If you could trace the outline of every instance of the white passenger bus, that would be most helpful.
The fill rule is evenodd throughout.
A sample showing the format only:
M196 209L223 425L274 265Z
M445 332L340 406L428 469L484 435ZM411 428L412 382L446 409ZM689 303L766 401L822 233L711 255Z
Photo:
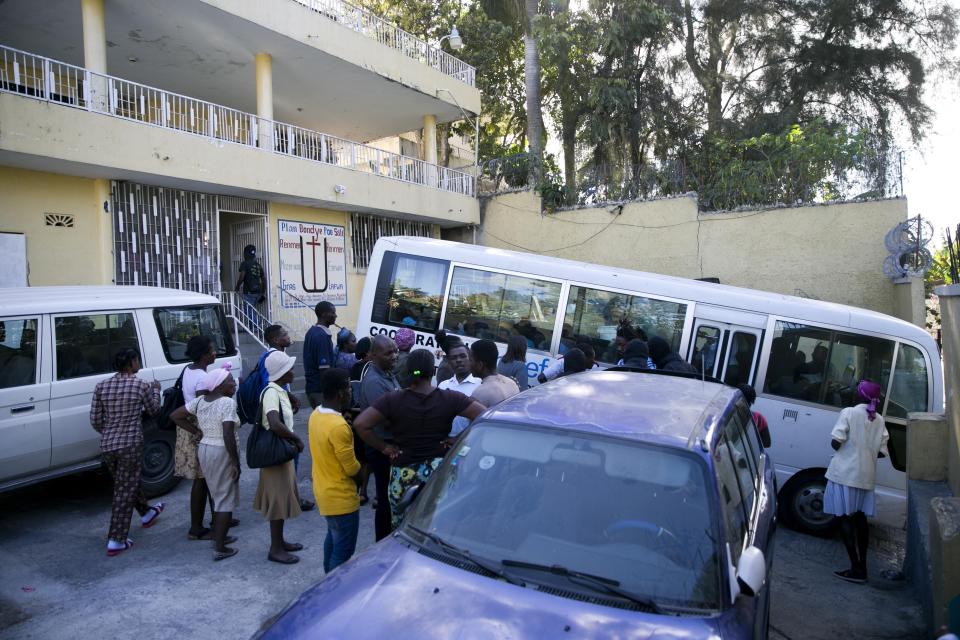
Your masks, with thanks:
M890 457L878 461L877 520L900 527L905 520L905 425L908 412L943 411L942 365L937 345L924 330L899 319L858 308L766 292L523 253L424 238L386 237L375 243L358 319L358 335L394 334L402 326L416 330L416 345L434 349L438 329L461 336L465 342L485 338L497 341L502 354L511 335L525 336L530 380L566 350L581 342L590 342L600 363L616 363L621 345L632 336L660 336L705 374L732 384L749 383L757 389L756 409L766 417L771 433L783 518L795 527L813 532L829 531L833 519L822 514L823 474L832 454L829 435L841 408L857 404L856 382L867 377L883 385L882 411L891 435Z

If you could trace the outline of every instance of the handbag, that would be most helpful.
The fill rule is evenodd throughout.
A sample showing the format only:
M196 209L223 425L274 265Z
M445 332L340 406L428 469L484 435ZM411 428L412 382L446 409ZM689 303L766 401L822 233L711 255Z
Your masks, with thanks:
M293 442L279 436L272 430L264 429L262 425L263 411L263 396L270 387L266 387L261 393L257 419L247 440L246 449L246 460L249 468L254 469L268 467L282 464L294 458L297 452L297 447ZM283 420L282 411L280 413L281 423Z
M163 430L175 430L176 426L170 418L174 411L185 404L182 387L182 380L188 364L181 372L174 385L163 391L161 402L161 407L154 420L158 429Z

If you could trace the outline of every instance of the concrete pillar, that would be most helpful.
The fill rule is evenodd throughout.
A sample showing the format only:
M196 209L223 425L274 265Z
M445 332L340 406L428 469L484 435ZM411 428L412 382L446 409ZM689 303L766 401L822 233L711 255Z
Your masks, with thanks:
M84 66L89 70L105 74L107 70L105 21L104 0L81 0L81 6L84 54Z
M272 57L269 53L259 52L255 56L256 91L257 115L259 119L258 128L258 143L261 148L272 148L273 126L273 96L272 73Z
M113 221L115 214L113 206L109 179L93 179L94 200L93 204L97 223L97 233L99 244L97 253L99 257L98 266L98 283L105 285L113 284L115 280L115 262L113 250L114 245L113 230Z
M924 282L921 276L908 276L894 281L895 291L894 295L896 316L922 328L926 328L926 315Z
M431 164L437 164L437 146L436 115L423 115L423 135L422 139L423 151L423 160Z
M84 66L87 70L100 74L106 74L107 70L105 18L104 0L81 0L82 31L84 52ZM105 112L109 111L110 105L107 80L99 76L94 76L89 79L89 98L92 108L98 111Z
M932 611L933 617L931 630L956 622L956 617L960 612L960 498L952 497L937 497L930 500L930 565L932 570L931 581ZM957 628L953 626L952 631L957 632Z
M960 386L960 322L960 283L937 287L935 291L940 300L942 336L942 353L944 373L944 384L948 425L948 482L954 496L960 496Z
M947 477L947 458L948 444L947 421L944 414L922 413L909 413L907 425L907 474L909 479L933 482L945 482Z
M438 161L437 152L437 142L436 119L435 115L423 115L423 134L422 138L423 160L427 163L425 179L428 186L438 186L438 172L436 166Z

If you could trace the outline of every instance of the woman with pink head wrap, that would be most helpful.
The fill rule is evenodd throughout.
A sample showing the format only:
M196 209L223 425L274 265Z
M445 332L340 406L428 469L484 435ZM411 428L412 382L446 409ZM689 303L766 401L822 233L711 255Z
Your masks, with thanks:
M411 329L405 327L397 330L393 340L396 344L399 352L398 359L393 371L397 378L402 388L406 388L413 381L406 370L406 362L411 350L415 343L416 339L416 333Z
M838 517L844 544L851 562L851 569L834 571L835 576L848 582L863 583L867 582L867 565L866 558L869 536L867 517L875 515L875 497L874 493L877 459L888 456L887 444L889 436L882 416L876 412L881 400L882 386L872 381L862 380L857 387L857 394L862 403L843 409L831 435L831 445L835 451L826 473L827 485L824 497L824 512Z
M236 430L240 423L233 396L237 387L228 364L207 372L197 388L206 391L175 411L170 418L182 429L201 436L198 447L198 458L213 504L213 529L212 536L214 551L213 559L217 561L236 555L237 549L226 546L237 539L227 534L233 511L238 507L240 469L239 452ZM190 420L190 416L196 417L196 425Z

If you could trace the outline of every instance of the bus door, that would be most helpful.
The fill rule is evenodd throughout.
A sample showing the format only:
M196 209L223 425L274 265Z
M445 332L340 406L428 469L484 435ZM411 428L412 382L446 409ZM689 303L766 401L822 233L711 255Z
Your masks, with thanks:
M762 315L698 304L695 311L694 328L687 359L703 374L717 378L728 384L735 385L744 383L754 385L763 335L763 329L766 319Z

